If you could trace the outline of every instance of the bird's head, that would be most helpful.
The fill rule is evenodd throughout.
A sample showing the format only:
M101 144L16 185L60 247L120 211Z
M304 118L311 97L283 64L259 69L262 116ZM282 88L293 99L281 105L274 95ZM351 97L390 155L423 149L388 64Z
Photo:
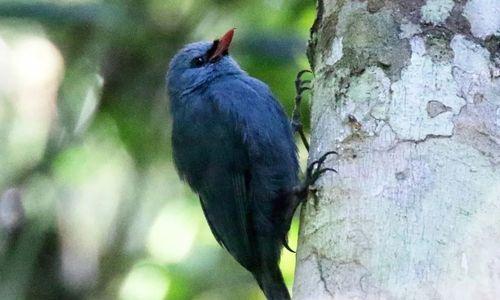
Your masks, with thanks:
M171 61L167 75L167 84L170 95L180 94L184 92L188 92L208 82L214 78L228 74L236 74L242 72L237 63L228 55L230 46L234 33L234 29L231 29L219 39L212 42L202 42L192 43L187 45L177 53Z

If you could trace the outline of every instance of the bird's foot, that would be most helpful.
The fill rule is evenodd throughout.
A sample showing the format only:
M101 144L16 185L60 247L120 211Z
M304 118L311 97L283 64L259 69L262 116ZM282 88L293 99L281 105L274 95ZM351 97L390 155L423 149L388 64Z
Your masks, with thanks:
M310 86L307 85L311 83L311 80L302 80L302 76L306 73L313 73L309 70L301 70L297 75L295 82L296 95L295 97L294 106L292 114L292 118L291 123L294 133L299 133L302 141L307 150L309 150L309 144L305 135L303 128L301 111L302 95L306 90L311 90Z
M334 151L329 151L324 154L318 159L309 165L306 170L306 177L303 182L295 187L294 188L290 195L290 199L288 208L285 214L285 224L287 224L287 228L289 228L291 221L296 210L299 205L307 200L309 192L313 187L316 182L321 176L323 174L329 171L337 173L335 169L322 166L328 157L329 156L334 154L338 156L338 153ZM287 239L287 235L285 234L282 242L285 248L294 253L296 252L289 247Z
M323 165L326 160L329 156L334 154L337 155L339 154L335 151L328 151L315 161L314 161L307 167L306 172L306 176L304 182L297 187L296 188L295 193L301 198L301 202L306 201L308 193L314 185L321 175L329 171L337 172L335 169L326 167L324 169Z

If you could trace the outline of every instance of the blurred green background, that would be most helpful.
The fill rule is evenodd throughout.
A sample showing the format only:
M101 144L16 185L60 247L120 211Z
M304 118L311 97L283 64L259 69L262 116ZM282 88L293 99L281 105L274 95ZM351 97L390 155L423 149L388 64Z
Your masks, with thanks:
M171 161L170 124L164 79L169 60L184 43L200 40L213 40L233 27L238 27L230 52L249 74L267 82L290 114L293 103L295 74L308 66L305 54L308 32L315 15L314 0L212 0L208 1L176 0L115 1L83 0L6 1L0 2L0 299L264 299L252 277L217 245L207 226L196 196L178 179ZM295 255L284 251L282 268L290 288L293 280ZM298 225L294 222L289 243L295 248Z

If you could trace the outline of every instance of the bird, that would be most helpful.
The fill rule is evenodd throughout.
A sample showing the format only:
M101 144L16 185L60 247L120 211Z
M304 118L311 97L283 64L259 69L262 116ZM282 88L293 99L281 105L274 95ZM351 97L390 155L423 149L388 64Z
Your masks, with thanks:
M174 164L181 179L186 182L198 196L207 222L216 240L236 261L253 275L267 299L274 300L291 299L278 264L283 246L288 247L286 238L294 211L307 195L307 189L327 168L319 170L323 157L307 169L307 179L303 183L299 179L298 155L291 124L282 107L265 83L248 75L228 53L235 31L233 27L219 39L209 42L197 42L186 45L171 59L166 76L166 81L172 119L172 143Z

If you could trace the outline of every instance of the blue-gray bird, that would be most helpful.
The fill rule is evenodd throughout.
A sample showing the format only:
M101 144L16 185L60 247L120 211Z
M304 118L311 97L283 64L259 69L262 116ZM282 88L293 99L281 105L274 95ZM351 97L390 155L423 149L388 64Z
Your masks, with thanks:
M201 42L189 44L179 51L171 61L167 75L167 84L173 123L172 139L174 162L180 175L199 196L206 219L217 241L245 268L251 272L268 299L290 299L278 264L282 247L286 244L286 237L294 211L301 200L307 196L307 186L314 180L301 184L298 179L299 165L291 126L281 106L275 99L267 85L244 72L227 53L234 34L233 28L221 38L212 42Z

